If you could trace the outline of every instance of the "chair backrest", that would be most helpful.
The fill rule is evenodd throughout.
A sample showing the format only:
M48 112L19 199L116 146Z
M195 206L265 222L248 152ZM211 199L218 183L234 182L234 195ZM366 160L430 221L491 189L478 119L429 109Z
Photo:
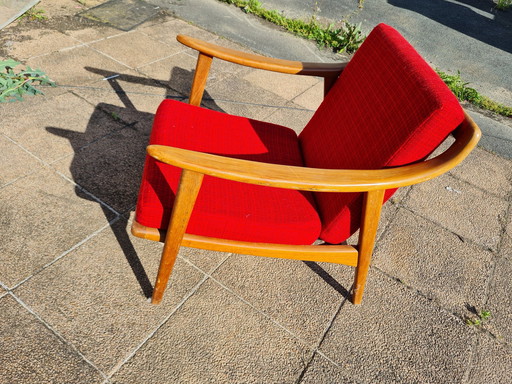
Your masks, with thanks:
M420 161L429 155L464 119L463 111L456 98L433 70L398 32L389 26L380 24L371 32L345 69L299 137L305 163L307 167L338 169L375 169L397 166ZM341 243L359 228L362 199L362 193L316 193L316 198L323 222L322 239L330 243ZM386 191L386 199L393 195L394 191Z

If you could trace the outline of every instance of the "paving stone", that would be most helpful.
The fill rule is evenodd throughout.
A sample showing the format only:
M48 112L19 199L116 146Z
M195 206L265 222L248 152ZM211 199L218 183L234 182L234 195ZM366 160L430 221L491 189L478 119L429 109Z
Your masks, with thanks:
M512 235L505 235L505 237L501 251L500 256L496 262L494 274L488 294L489 298L485 309L491 312L491 317L485 325L491 332L497 336L499 340L504 341L512 345L512 293L510 276L512 276Z
M10 113L3 120L1 129L3 133L45 162L51 162L70 154L91 142L123 126L101 111L75 95L66 94L53 98L44 99L32 105L30 115L22 109L15 113Z
M271 92L261 88L256 87L248 82L239 78L233 78L231 77L218 81L207 87L208 94L215 102L204 101L204 105L209 108L219 110L231 114L264 121L279 108L288 104L287 100L280 97Z
M320 351L339 365L349 375L365 383L426 383L452 383L461 382L470 359L471 344L476 334L475 330L468 326L460 319L434 305L430 301L399 283L371 269L362 305L356 306L346 303L342 308L320 347Z
M137 31L134 31L89 44L92 48L101 52L109 56L131 68L140 67L155 61L168 57L177 52L177 50L160 43L151 37Z
M81 29L73 30L66 31L65 33L69 36L78 41L82 43L90 43L109 38L115 36L120 35L126 33L119 30L106 25L101 25L97 24L92 27L85 27Z
M313 115L313 112L304 110L299 106L293 103L290 103L282 107L275 109L273 113L264 120L276 124L282 125L293 129L298 134L302 131Z
M326 263L306 263L296 260L277 259L243 255L232 255L212 276L259 309L311 345L318 343L324 331L332 319L341 302L346 299L353 281L354 267Z
M138 71L152 79L168 85L173 90L188 97L190 91L197 59L188 53L182 52L170 57L138 68Z
M319 79L315 77L286 74L262 70L254 70L242 78L255 86L255 87L259 87L267 90L283 98L290 100L300 95L318 83Z
M18 288L15 293L58 332L75 346L102 371L108 373L159 326L196 284L200 282L204 275L178 257L170 283L161 305L151 305L146 298L151 292L156 276L162 244L129 236L125 221L119 221L112 228L108 228Z
M465 242L460 238L452 233L443 229L429 221L417 216L406 210L400 208L395 219L378 243L373 259L373 265L388 274L419 291L428 297L440 303L440 305L460 314L467 314L466 305L470 305L481 309L486 300L485 292L492 266L493 254L484 250L479 246Z
M62 49L76 46L80 44L79 42L63 33L54 30L40 29L29 29L31 30L26 30L16 35L16 40L23 41L23 44L17 43L13 44L8 51L10 56L24 62L30 58L58 51ZM41 68L46 72L48 68Z
M130 127L126 127L111 134L81 149L77 150L73 156L69 156L53 164L57 170L68 177L84 189L117 211L123 213L134 208L136 204L143 167L146 154L145 148L148 142L148 136ZM90 124L91 129L95 129L96 125ZM82 197L87 198L83 193Z
M450 173L456 177L472 184L502 198L506 198L512 190L512 160L508 160L486 151L480 148L475 148L471 154L460 165L453 169Z
M2 162L0 162L0 188L5 185L35 171L41 167L41 163L36 159L10 140L0 134L0 153L2 153Z
M417 185L410 193L405 205L420 215L428 218L459 235L491 249L496 251L507 206L507 202L460 181L446 174L433 180Z
M0 364L2 371L0 378L0 383L4 384L19 383L94 383L102 383L103 379L99 372L81 358L79 354L61 340L46 327L34 316L25 309L10 296L6 296L0 299L0 351Z
M126 70L126 66L94 50L87 46L79 46L72 48L52 53L53 54L32 58L27 60L26 64L36 68L43 68L46 74L61 87L72 86L83 86L95 81L102 79L100 75L88 70L88 68L99 68L118 73Z
M108 211L104 211L97 202L84 199L78 196L73 185L48 169L44 169L39 172L33 174L0 189L0 215L1 219L0 232L0 262L2 266L0 274L0 281L8 287L12 287L64 253L91 234L105 225L114 216Z
M111 379L112 383L130 383L134 382L155 383L170 382L193 383L215 382L230 383L295 383L312 352L281 328L246 304L209 280L195 293Z
M294 103L308 109L315 111L317 110L323 100L324 96L324 81L321 79L311 87L303 92L293 99Z
M348 376L341 367L337 366L320 355L316 354L306 371L300 383L301 384L331 384L335 383L352 384L358 384L361 382Z
M146 125L149 133L154 115L160 103L167 97L182 99L181 95L170 89L165 85L152 79L149 79L134 71L126 71L121 74L116 74L105 72L105 77L117 76L109 81L101 81L101 83L95 83L91 88L83 88L75 90L74 93L81 96L91 104L96 105L108 114L125 123L131 124L136 123Z
M154 39L171 47L176 48L176 52L186 51L187 47L176 40L176 36L180 34L188 36L217 44L220 42L214 42L219 38L212 33L194 26L182 20L176 19L171 19L161 23L147 26L143 25L138 28L138 31L149 36Z
M469 375L468 384L490 383L497 384L508 384L510 381L510 368L512 365L512 350L511 346L499 342L486 335L482 335L476 348L474 362Z

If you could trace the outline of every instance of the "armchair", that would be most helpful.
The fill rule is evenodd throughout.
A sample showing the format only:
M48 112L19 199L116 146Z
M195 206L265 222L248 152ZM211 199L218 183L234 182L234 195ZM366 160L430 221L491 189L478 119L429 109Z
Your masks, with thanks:
M355 267L352 303L361 303L374 245L382 205L398 188L426 181L446 172L461 162L476 145L480 137L480 130L438 76L399 33L387 25L379 24L348 63L319 64L273 59L221 47L179 34L178 41L200 52L188 104L170 100L163 101L156 113L143 175L132 233L136 236L165 243L152 299L153 304L161 301L180 246L262 256L337 263ZM324 100L310 121L299 135L287 127L210 110L199 107L213 58L270 71L324 78ZM426 159L451 132L456 139L449 149L432 159ZM357 245L339 245L359 229ZM323 240L327 245L311 245L318 239Z

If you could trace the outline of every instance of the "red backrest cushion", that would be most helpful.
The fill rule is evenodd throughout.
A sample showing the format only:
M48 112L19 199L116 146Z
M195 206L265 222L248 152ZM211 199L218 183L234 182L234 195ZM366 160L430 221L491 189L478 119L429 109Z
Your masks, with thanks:
M455 97L439 77L406 40L395 29L381 23L371 33L356 53L315 114L299 137L305 163L308 167L338 169L375 169L397 166L415 162L427 157L463 120L463 111ZM359 228L362 193L316 193L315 197L318 204L323 224L321 238L330 243L341 243ZM390 190L386 194L386 200L395 192Z

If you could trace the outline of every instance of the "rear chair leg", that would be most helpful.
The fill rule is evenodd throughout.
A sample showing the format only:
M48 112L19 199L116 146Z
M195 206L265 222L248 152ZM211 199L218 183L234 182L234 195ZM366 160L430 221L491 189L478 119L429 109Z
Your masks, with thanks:
M196 172L183 169L171 216L170 222L168 227L158 273L152 297L152 304L160 304L171 273L175 263L177 255L193 209L195 201L199 192L204 175Z
M369 267L372 255L379 222L383 199L385 190L379 190L375 191L370 191L364 194L360 232L358 246L358 265L356 268L352 300L353 304L360 304L362 300Z

